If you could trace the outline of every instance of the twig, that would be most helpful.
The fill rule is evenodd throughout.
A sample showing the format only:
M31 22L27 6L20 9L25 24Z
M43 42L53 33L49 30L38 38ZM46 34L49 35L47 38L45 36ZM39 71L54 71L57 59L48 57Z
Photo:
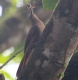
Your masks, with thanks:
M0 69L1 69L9 62L15 57L17 57L15 56L24 50L24 48L23 48L17 52L8 60L1 66L0 65Z

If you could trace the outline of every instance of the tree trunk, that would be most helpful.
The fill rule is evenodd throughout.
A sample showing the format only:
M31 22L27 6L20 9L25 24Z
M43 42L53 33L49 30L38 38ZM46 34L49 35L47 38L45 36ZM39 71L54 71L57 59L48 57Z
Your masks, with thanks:
M56 8L51 17L51 18L46 26L45 30L44 30L39 42L36 47L32 53L32 54L26 66L25 67L25 68L18 79L19 80L60 80L62 78L62 74L63 74L70 60L70 59L74 52L78 44L78 33L77 35L78 31L78 0L60 0Z
M63 76L62 80L78 80L78 52L76 52L72 57L68 65L64 74L64 78Z

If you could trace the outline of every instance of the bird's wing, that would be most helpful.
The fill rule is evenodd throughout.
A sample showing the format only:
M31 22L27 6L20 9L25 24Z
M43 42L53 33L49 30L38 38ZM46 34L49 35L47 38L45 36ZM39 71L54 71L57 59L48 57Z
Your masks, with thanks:
M32 27L29 31L29 32L26 39L24 51L24 55L18 69L16 74L17 78L20 74L22 70L25 66L27 60L30 53L30 50L29 50L32 42L34 45L34 41L32 40L34 40L35 30L37 28ZM32 30L32 28L33 28L33 29ZM29 47L29 45L30 45L30 46Z
M26 50L29 45L29 44L31 41L35 32L35 28L33 26L29 31L29 32L27 36L24 49L24 54Z

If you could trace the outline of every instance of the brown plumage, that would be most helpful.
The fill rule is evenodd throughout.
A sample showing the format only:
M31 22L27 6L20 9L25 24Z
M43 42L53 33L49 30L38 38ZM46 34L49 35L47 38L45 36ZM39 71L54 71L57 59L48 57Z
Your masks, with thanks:
M24 51L24 55L22 60L17 71L16 77L17 76L18 78L21 72L24 68L26 64L27 63L30 56L32 52L36 45L35 45L38 41L45 27L43 22L33 13L33 10L30 6L31 13L29 17L29 19L31 23L32 26L31 29L30 29L26 39Z

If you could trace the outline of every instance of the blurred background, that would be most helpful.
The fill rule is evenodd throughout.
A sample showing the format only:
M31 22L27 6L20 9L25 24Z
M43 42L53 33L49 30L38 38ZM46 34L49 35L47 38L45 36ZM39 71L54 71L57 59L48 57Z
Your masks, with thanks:
M45 23L47 22L52 12L51 10L47 10L43 9L42 2L42 0L4 0L0 0L0 66L4 64L9 58L23 47L24 47L25 40L28 32L31 26L31 25L28 19L29 14L30 14L26 4L28 3L32 3L34 1L35 3L36 8L34 9L34 13ZM5 66L0 70L0 73L3 73L6 78L6 80L15 80L16 76L16 72L18 68L20 62L23 56L23 51L14 58Z

